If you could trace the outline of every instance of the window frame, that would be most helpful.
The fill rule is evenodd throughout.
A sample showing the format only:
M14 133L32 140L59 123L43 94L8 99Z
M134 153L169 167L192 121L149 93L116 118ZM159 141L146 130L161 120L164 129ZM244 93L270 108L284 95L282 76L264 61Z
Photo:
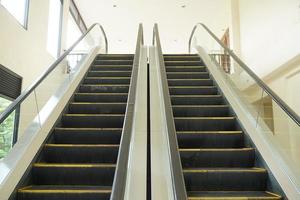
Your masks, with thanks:
M30 0L25 0L26 2L24 15L24 19L23 23L25 24L23 24L8 10L1 2L1 0L0 1L0 6L3 7L4 10L17 21L18 24L22 26L25 30L28 30L29 13L30 4Z
M15 110L14 124L12 144L12 148L17 141L18 137L18 133L20 118L20 104ZM20 92L19 96L21 94L23 78L19 75L2 65L0 63L0 69L20 80ZM15 99L16 98L10 97L0 93L0 97L13 102Z

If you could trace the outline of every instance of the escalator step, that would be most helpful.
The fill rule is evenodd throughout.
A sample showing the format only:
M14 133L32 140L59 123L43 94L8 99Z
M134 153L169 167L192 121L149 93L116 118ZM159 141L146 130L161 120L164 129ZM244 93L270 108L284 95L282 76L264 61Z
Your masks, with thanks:
M170 79L209 79L210 77L209 73L207 72L167 72L166 75L167 73L167 78Z
M88 77L131 77L131 71L89 71L88 73Z
M223 97L220 95L171 95L171 103L174 105L221 105L225 104Z
M210 79L168 79L168 85L171 86L201 86L199 85L204 86L213 86L214 84L212 80Z
M74 100L77 102L127 102L128 94L126 93L75 93L75 95Z
M164 60L167 61L183 61L181 60L188 61L199 61L197 62L201 61L200 57L197 55L187 56L183 56L180 55L176 56L164 56Z
M87 186L65 185L31 185L18 190L18 200L109 200L111 192L111 186Z
M74 164L50 163L52 164L46 163L37 163L33 164L32 171L33 183L39 185L84 185L105 186L112 186L115 169L115 164Z
M134 58L134 54L100 54L95 58L98 60L133 60Z
M83 82L85 84L130 84L130 78L118 77L86 77Z
M132 70L132 65L110 65L112 66L108 65L91 65L93 66L89 69L92 71L128 71Z
M65 127L76 127L81 128L79 127L86 128L123 128L124 114L64 114L62 118L62 126Z
M98 143L105 144L119 144L122 132L122 128L55 128L54 133L54 142L59 144L100 144Z
M128 93L129 89L129 85L109 85L105 84L103 85L99 84L87 85L85 84L80 86L79 92L86 93Z
M171 95L216 95L218 94L218 90L217 87L213 86L171 86L173 87L169 87L170 96Z
M127 103L103 103L83 102L74 102L69 104L69 113L74 114L118 114L125 114L126 108Z
M177 61L165 61L165 66L203 66L203 63L200 61L192 61L188 60L188 61L183 60L185 61L181 61L175 60Z
M95 60L93 64L94 65L133 65L133 60L102 60L98 59L100 60Z
M103 144L45 144L42 155L42 160L39 162L56 163L109 163L114 164L117 160L119 145Z
M244 145L244 139L243 141L244 136L242 131L177 131L178 144L180 148L242 148Z
M262 191L266 189L267 172L265 169L259 168L215 168L217 169L209 168L187 168L183 170L185 181L187 191Z
M280 200L282 197L276 194L266 191L191 191L193 192L188 192L188 200Z
M223 149L219 148L215 149L195 149L188 148L184 149L179 149L182 164L183 168L195 168L222 167L244 168L254 167L255 151L253 148L245 148Z
M176 117L174 118L175 122L175 126L177 131L231 131L238 130L239 128L235 117Z
M166 71L169 72L207 72L207 71L206 67L202 66L168 66L167 68L166 66Z
M219 117L225 117L230 115L229 106L227 105L193 105L195 106L189 105L177 105L172 107L174 117L214 117L218 116Z

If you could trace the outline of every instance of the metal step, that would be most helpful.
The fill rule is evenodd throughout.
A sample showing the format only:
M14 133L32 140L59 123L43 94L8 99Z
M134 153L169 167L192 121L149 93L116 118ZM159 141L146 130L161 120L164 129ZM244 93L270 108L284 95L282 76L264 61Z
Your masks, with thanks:
M131 71L92 71L92 70L88 72L88 77L125 77L130 78L131 76Z
M168 79L168 85L171 86L213 86L214 84L212 80L210 79Z
M75 93L75 94L74 98L75 102L102 102L100 103L109 102L127 102L128 94L126 93Z
M169 87L170 96L171 95L216 95L218 94L218 90L216 86L171 86L173 87Z
M64 200L109 200L111 193L111 186L93 186L89 185L85 186L67 185L31 185L18 189L18 200L59 200L57 199Z
M108 65L92 65L90 69L92 71L128 71L132 70L132 65L110 65L112 66Z
M210 79L210 76L208 72L167 72L166 75L167 73L167 78L170 79Z
M187 191L264 191L266 187L267 175L267 171L262 168L214 168L216 169L210 168L187 168L183 170L185 181Z
M198 149L190 148L179 149L183 169L184 168L208 168L212 167L223 168L249 168L254 166L255 154L255 150L252 148L213 148L215 149L205 148Z
M225 103L223 97L220 95L171 95L171 101L172 105L224 105Z
M102 60L98 59L100 60L95 60L93 63L93 65L133 65L133 60Z
M169 66L167 67L166 68L166 72L207 72L207 71L206 67L202 66Z
M118 77L86 77L83 82L83 84L130 84L130 78Z
M232 131L239 130L238 123L237 125L235 117L176 117L174 118L175 122L175 126L177 131Z
M174 105L172 108L174 117L219 117L226 117L231 115L230 110L228 105Z
M178 144L180 148L240 148L244 147L244 135L242 131L177 131L177 136Z
M101 163L106 163L115 164L117 161L119 145L113 144L45 144L43 149L42 158L39 162L54 163L94 163L92 164Z
M203 63L200 61L187 61L183 60L185 61L165 61L165 66L203 66Z
M122 132L122 128L58 128L58 127L54 129L54 134L53 141L54 143L63 144L100 144L98 143L105 144L119 144L120 142Z
M58 163L60 164L50 163L52 164L46 163L34 163L32 169L33 183L37 185L83 185L106 186L112 186L115 169L115 164L66 164Z
M61 121L63 127L86 128L123 128L124 114L64 114Z
M69 113L72 114L125 114L127 103L102 103L84 102L74 102L69 104Z
M282 199L282 197L276 194L266 191L192 191L188 192L188 200L278 200Z
M117 84L119 85L113 84L114 85L102 84L84 84L79 87L79 92L86 93L128 93L129 89L129 85Z

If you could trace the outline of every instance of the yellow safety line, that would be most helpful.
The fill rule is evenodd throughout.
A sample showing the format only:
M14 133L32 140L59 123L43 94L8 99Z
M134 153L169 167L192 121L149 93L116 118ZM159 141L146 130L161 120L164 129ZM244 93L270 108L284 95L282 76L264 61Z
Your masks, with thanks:
M262 173L266 172L266 169L260 168L252 168L250 169L183 169L183 172L188 173L206 173L223 172L245 172L258 173L256 172Z
M87 117L91 116L89 117L93 117L100 116L98 117L104 116L102 117L117 116L125 116L125 114L64 114L64 116L68 116L79 117Z
M208 134L206 133L211 134L240 134L244 132L240 131L177 131L178 134Z
M119 147L119 145L111 144L46 144L43 146L48 147L90 147L88 148L97 147L102 147L106 148L111 147L115 147L113 148Z
M74 168L93 168L97 167L95 168L103 167L103 168L107 167L111 167L113 168L117 166L114 164L68 164L52 163L36 163L32 165L35 167L62 167L69 168L67 167Z
M201 153L201 151L205 152L209 151L214 152L223 152L238 151L236 152L245 151L251 151L255 149L251 148L212 148L202 149L204 148L200 149L199 148L197 149L190 148L192 149L181 148L183 149L179 149L179 151L186 152L200 151Z
M61 127L57 127L54 129L63 130L83 130L92 131L90 130L95 131L108 131L113 130L113 131L117 130L118 131L122 130L122 128L67 128Z
M232 120L236 118L234 117L176 117L173 119L180 120Z

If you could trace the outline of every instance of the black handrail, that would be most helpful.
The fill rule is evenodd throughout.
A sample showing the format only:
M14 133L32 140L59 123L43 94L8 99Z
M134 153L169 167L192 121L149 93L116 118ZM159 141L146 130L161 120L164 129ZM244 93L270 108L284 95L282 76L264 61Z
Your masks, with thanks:
M191 42L198 25L201 25L210 35L213 38L218 42L233 59L248 73L264 91L278 104L293 121L299 126L300 126L300 116L289 106L269 87L245 64L236 54L223 43L219 39L207 26L202 23L199 23L194 26L189 39L189 52L191 52Z
M144 43L143 32L143 28L142 24L139 24L138 34L137 39L135 54L133 64L133 68L131 78L129 91L127 105L124 122L122 134L119 151L116 169L113 184L110 200L119 200L124 199L125 191L126 187L127 175L128 162L130 150L130 144L132 136L132 129L134 118L134 113L136 94L137 82L137 78L139 69L140 57L141 48Z
M163 98L166 118L166 122L168 133L169 153L171 164L171 170L172 182L174 193L174 199L179 200L186 200L187 196L184 179L182 171L182 167L179 153L179 149L177 139L176 130L173 117L173 113L171 103L169 91L168 86L166 71L160 40L158 28L158 24L155 24L153 30L153 38L152 42L154 47L156 43L159 59L160 71L161 75Z
M99 26L104 37L105 41L105 51L107 54L108 48L107 38L103 28L100 24L96 23L95 23L77 40L74 44L59 57L46 71L29 86L26 90L22 92L20 96L11 103L0 115L0 124L17 108L18 108L23 101L36 89L39 85L65 58L87 34L96 26Z

